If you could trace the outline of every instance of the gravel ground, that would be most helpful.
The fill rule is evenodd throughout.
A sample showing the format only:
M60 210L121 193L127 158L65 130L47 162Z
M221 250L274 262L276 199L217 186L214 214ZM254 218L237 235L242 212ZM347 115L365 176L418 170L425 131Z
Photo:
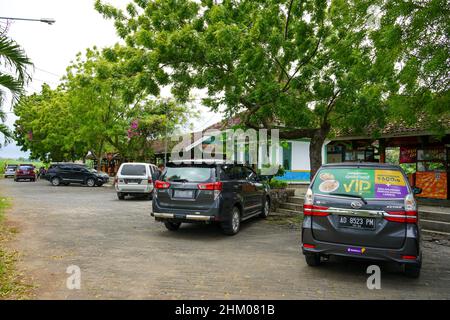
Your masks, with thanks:
M421 278L410 279L403 276L400 269L393 265L382 265L381 290L368 290L366 284L368 263L333 260L318 268L308 267L299 251L300 231L295 228L257 218L243 223L241 232L233 237L224 236L215 225L185 225L177 232L170 232L149 216L151 201L135 199L118 201L113 188L103 187L90 188L82 186L52 187L47 181L15 183L10 179L0 179L0 193L12 199L13 206L7 213L9 222L17 226L20 231L10 248L21 251L21 260L18 266L36 286L34 298L39 299L206 299L373 299L450 299L450 247L431 241L424 241L424 263ZM78 265L81 271L81 290L70 290L66 288L67 266Z

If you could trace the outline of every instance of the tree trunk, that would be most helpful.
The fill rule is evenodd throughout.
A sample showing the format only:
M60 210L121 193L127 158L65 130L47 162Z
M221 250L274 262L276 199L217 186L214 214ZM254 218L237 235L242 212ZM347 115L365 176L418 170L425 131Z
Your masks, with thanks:
M330 130L330 126L328 124L323 126L319 129L317 131L311 138L309 149L310 163L310 180L312 180L317 171L322 164L322 147L325 140Z
M100 144L97 156L97 171L101 171L102 154L103 152L103 143L104 145L103 139L100 143Z

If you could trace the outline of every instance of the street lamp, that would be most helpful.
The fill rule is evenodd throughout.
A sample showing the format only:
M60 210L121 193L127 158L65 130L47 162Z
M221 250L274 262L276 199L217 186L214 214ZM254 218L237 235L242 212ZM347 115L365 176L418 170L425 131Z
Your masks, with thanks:
M36 19L24 18L6 17L0 17L0 19L11 20L29 21L34 21L46 23L50 25L52 25L54 22L55 24L55 19L51 18L44 18Z

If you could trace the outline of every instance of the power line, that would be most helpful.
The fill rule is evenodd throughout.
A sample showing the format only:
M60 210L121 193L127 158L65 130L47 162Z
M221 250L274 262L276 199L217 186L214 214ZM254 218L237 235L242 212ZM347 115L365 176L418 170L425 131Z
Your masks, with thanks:
M61 78L61 76L55 73L45 70L35 66L35 69L41 71L59 78Z

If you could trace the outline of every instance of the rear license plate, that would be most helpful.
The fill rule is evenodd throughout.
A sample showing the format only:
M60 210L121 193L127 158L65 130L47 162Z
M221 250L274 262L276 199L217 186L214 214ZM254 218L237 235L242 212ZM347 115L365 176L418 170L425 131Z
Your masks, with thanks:
M174 190L174 197L179 198L193 198L193 191L191 190Z
M342 227L346 227L362 229L375 229L375 218L358 217L344 216L339 216L339 226Z
M129 184L139 184L141 183L141 179L126 179L125 182Z

